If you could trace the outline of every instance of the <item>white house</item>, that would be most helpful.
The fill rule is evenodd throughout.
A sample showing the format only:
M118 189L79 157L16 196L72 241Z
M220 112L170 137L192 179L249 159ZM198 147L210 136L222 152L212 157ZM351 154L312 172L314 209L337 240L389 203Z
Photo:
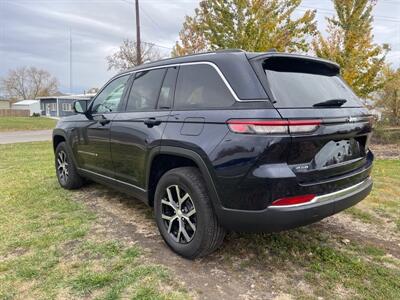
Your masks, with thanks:
M30 116L31 116L36 113L40 115L41 114L40 101L38 100L22 100L11 105L11 109L28 110L30 111Z
M77 95L51 96L41 97L36 98L40 101L41 110L41 114L44 115L54 117L62 117L74 114L76 113L73 110L73 105L74 101L79 100L83 100L90 101L96 94L79 94Z

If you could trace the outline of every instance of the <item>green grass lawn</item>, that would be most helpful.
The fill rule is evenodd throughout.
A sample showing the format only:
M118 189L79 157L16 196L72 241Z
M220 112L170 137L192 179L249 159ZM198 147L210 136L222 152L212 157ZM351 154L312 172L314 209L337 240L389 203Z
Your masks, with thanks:
M189 295L177 285L172 273L161 266L146 262L146 255L139 246L123 243L115 239L103 236L96 230L97 222L96 216L81 203L74 201L74 192L65 191L59 187L54 173L52 148L49 142L7 145L0 145L0 154L4 159L0 159L0 299L20 298L51 299L57 298L138 299L187 299ZM218 265L227 272L247 274L257 269L258 275L266 279L266 285L278 292L285 292L302 299L315 299L319 297L326 299L400 299L400 259L386 252L382 245L373 240L356 240L357 230L348 236L344 233L330 232L329 228L318 224L286 232L270 234L230 234L219 253ZM382 235L388 230L400 237L400 160L377 160L373 170L374 188L370 196L355 207L347 211L345 216L382 230ZM334 228L342 227L351 229L351 225L343 224ZM349 237L348 243L341 242L344 237ZM207 258L200 263L208 264Z
M170 282L168 273L162 266L146 263L140 247L122 244L116 240L100 238L92 229L96 221L96 216L80 204L72 200L73 192L65 191L59 187L54 173L52 148L49 142L6 145L0 145L0 156L8 158L0 161L0 299L25 298L35 299L80 298L116 299L121 297L132 299L168 299L185 298L185 292Z
M395 229L400 233L400 160L376 160L373 171L374 187L369 197L355 207L350 209L349 212L355 217L367 223L374 223L378 225L384 223L390 223L395 224Z
M33 130L38 130L53 129L58 121L56 120L44 117L0 117L0 132L9 131Z

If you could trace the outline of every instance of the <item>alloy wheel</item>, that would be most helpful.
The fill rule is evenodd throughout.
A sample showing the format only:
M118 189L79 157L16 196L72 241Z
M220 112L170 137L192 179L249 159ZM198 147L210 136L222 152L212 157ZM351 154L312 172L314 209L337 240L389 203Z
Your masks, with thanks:
M183 244L189 243L193 238L196 232L196 223L197 225L196 210L190 195L183 188L176 185L172 185L166 188L164 196L161 201L161 216L166 229L175 242Z
M57 171L59 175L59 177L63 184L67 183L68 181L69 174L68 169L67 154L63 151L59 151L57 155Z

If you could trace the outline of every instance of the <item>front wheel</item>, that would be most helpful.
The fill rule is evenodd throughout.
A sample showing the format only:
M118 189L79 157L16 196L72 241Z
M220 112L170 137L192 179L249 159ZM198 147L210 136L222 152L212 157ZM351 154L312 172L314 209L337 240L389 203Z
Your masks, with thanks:
M160 232L167 245L175 252L184 257L192 259L204 256L214 251L222 244L225 234L225 230L219 224L211 204L203 178L197 168L191 167L184 167L171 170L164 174L157 185L154 204L156 221Z
M55 160L56 172L59 184L66 189L75 189L80 188L83 184L83 178L79 175L73 162L71 156L70 158L69 153L67 150L65 142L62 142L57 145L55 153Z

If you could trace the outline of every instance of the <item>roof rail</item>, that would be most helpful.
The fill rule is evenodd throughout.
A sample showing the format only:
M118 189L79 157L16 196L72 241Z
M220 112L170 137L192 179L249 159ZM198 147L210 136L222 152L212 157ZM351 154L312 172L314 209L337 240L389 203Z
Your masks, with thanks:
M244 50L237 48L228 48L224 49L218 49L214 51L217 52L219 53L222 52L245 52Z

